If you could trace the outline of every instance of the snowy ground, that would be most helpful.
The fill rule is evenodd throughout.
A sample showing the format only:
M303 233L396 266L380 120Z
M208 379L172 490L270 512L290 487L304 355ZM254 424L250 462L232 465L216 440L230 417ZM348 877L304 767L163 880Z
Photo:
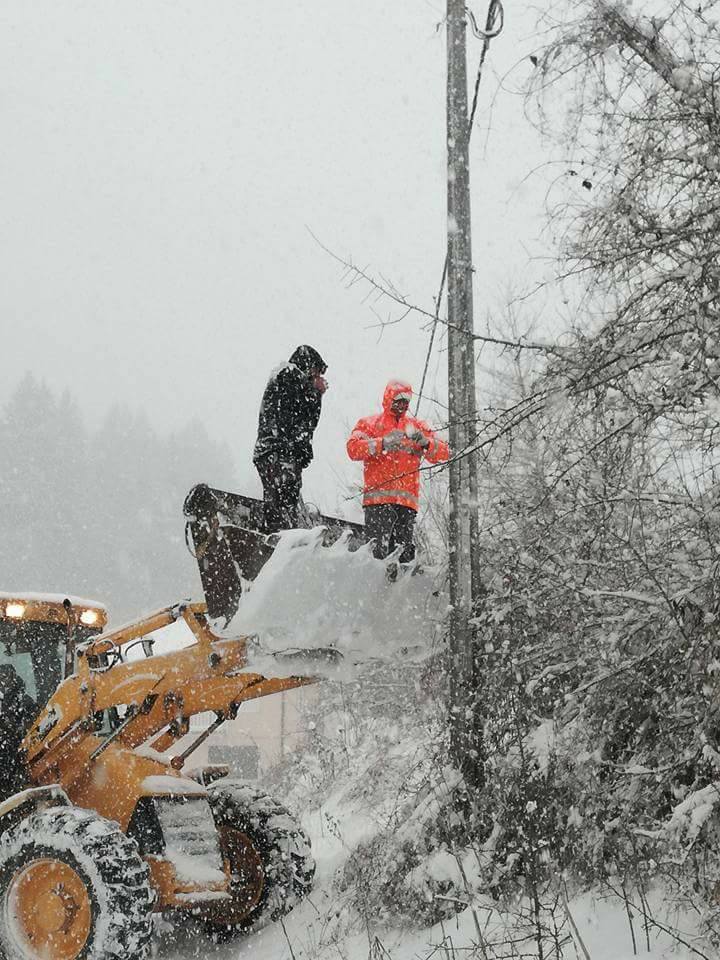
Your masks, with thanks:
M360 930L333 887L333 878L355 843L373 829L373 823L357 809L339 807L334 797L304 821L311 834L318 868L314 895L284 920L233 944L215 947L193 934L179 930L160 936L157 955L164 960L183 960L210 955L217 960L367 960L448 960L463 957L483 957L470 951L478 942L473 911L467 910L453 921L425 930L372 929ZM633 917L636 951L624 906L619 902L585 896L571 902L570 911L583 944L568 942L562 955L569 960L626 960L638 956L648 960L687 960L699 956L669 937L651 929L649 952L641 917ZM499 944L516 940L519 934L510 916L496 913L490 901L478 900L475 911L485 940L499 945L488 953L489 958L538 956L531 942L513 948ZM679 924L688 943L693 943L693 929L673 918L674 924ZM658 902L652 905L660 917L662 905Z

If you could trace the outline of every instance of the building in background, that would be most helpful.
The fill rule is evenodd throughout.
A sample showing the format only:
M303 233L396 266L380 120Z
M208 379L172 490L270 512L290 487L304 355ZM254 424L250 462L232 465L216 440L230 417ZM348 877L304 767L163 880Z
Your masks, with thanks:
M236 719L225 723L188 758L188 768L208 764L227 764L230 768L230 775L252 780L256 779L276 763L299 748L309 733L308 716L318 695L316 687L303 687L283 693L244 702ZM171 752L180 752L215 720L214 713L204 713L191 718L190 732Z

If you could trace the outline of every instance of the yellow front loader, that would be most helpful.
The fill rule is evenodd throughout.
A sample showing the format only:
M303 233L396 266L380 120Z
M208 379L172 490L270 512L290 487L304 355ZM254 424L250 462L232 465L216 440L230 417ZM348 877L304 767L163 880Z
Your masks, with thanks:
M203 768L187 772L186 761L213 730L236 715L246 701L310 683L303 677L267 678L247 669L245 639L219 639L209 626L204 604L181 603L116 631L102 632L106 612L98 605L51 598L0 596L0 666L15 675L40 711L23 740L19 754L26 786L0 802L0 957L12 960L141 960L149 954L155 913L190 914L216 937L227 938L287 912L310 891L314 870L308 837L286 808L256 787L228 777L226 768ZM136 642L148 655L147 635L182 618L194 635L194 643L178 651L127 662L123 653ZM172 746L189 734L189 718L210 710L216 721L180 752L172 753Z

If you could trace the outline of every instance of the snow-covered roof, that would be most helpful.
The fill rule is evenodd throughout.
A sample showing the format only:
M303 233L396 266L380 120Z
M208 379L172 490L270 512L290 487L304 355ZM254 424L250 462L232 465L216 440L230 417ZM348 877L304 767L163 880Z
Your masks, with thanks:
M13 601L58 604L62 605L66 599L69 600L73 607L80 607L91 608L107 612L106 606L102 603L96 600L78 597L70 594L58 594L22 591L16 591L6 592L0 591L0 601Z

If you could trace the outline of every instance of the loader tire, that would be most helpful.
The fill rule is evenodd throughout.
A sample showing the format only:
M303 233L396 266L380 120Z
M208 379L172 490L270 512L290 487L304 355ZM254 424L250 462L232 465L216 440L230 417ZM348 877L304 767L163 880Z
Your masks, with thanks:
M143 960L148 956L153 929L152 912L154 901L147 865L142 859L135 843L122 833L118 825L90 811L74 807L58 807L33 813L0 836L0 957L7 960Z
M287 914L311 892L315 868L308 836L288 809L261 790L243 781L226 778L215 782L208 789L210 803L218 830L223 857L229 864L234 880L231 890L233 899L230 908L219 901L214 912L208 917L209 929L216 940L224 941L258 928Z

